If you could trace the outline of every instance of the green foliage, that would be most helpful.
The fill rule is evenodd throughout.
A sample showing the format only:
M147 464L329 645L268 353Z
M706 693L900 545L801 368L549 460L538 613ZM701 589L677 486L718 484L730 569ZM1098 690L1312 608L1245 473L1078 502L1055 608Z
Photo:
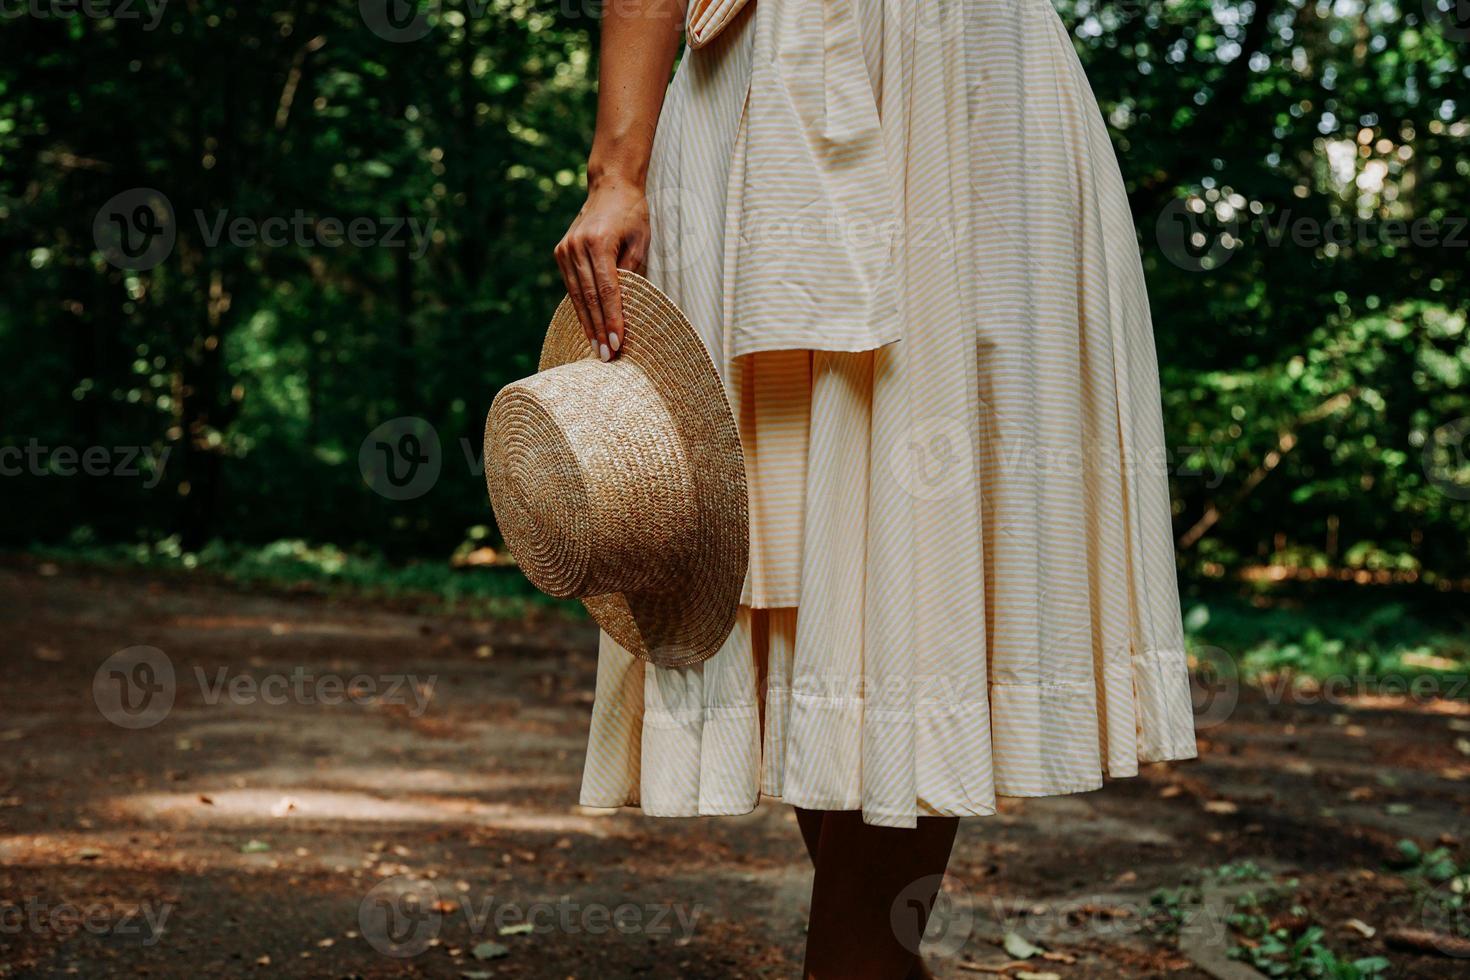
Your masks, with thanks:
M1320 926L1312 926L1297 932L1281 928L1266 931L1252 947L1237 947L1231 951L1268 976L1286 978L1290 980L1317 978L1328 980L1369 980L1384 976L1391 965L1386 958L1377 956L1345 960L1322 943L1324 931Z
M1242 942L1228 950L1232 957L1245 961L1267 976L1295 980L1368 980L1383 976L1390 966L1388 959L1376 956L1346 960L1324 943L1325 929L1310 922L1311 911L1296 899L1297 880L1274 883L1266 875L1263 890L1239 897L1226 921ZM1235 880L1256 880L1262 878L1258 868L1248 878ZM1223 880L1233 880L1223 867L1219 876ZM1284 917L1286 924L1277 924Z
M0 37L0 354L14 368L0 395L0 447L140 447L169 457L156 487L141 479L24 474L0 478L0 504L28 519L4 523L0 543L58 542L84 523L103 541L179 541L184 553L201 554L209 540L368 542L392 559L445 555L488 516L478 464L479 428L496 389L533 368L539 336L560 290L550 251L581 201L592 124L598 6L530 0L444 0L422 39L394 44L367 28L356 4L327 0L250 4L200 0L166 5L159 22L80 16L6 18ZM1470 285L1463 219L1470 214L1470 50L1425 17L1423 4L1057 0L1114 136L1148 272L1161 365L1181 551L1188 571L1215 578L1258 564L1353 570L1442 585L1470 574L1470 466L1453 422L1470 417ZM427 419L442 441L443 475L426 495L397 502L370 491L357 468L364 437L381 422L406 415ZM178 215L178 244L157 268L132 273L108 264L94 239L93 222L104 201L139 186L162 190ZM209 242L219 218L295 219L314 235L328 219L399 221L422 232L410 248ZM1261 658L1318 664L1356 655L1360 637L1296 630L1289 641L1261 640ZM1168 208L1185 201L1213 259L1181 263L1165 246ZM1393 221L1427 233L1395 235Z
M1414 686L1434 684L1439 692L1470 698L1470 635L1458 596L1440 600L1391 594L1372 601L1336 592L1249 599L1218 594L1186 604L1185 623L1187 641L1196 654L1224 651L1241 680L1262 682L1269 678L1327 681L1348 685L1336 694L1414 694Z
M38 558L103 567L145 570L158 573L201 573L239 585L290 589L404 602L410 606L514 618L536 611L550 615L581 617L580 604L552 599L534 590L513 566L456 568L443 561L389 562L379 553L360 547L348 550L331 545L312 545L300 540L282 540L256 547L213 541L197 552L183 550L176 535L149 544L94 543L85 532L62 544L36 546L31 551Z

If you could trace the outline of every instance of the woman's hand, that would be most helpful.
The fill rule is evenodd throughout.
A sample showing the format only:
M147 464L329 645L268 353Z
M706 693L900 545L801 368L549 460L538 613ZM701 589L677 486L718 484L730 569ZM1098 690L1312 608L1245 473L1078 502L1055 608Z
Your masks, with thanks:
M616 356L622 345L624 326L617 269L643 270L650 238L649 213L642 184L624 180L606 180L594 183L585 204L554 251L567 290L594 353L605 362Z

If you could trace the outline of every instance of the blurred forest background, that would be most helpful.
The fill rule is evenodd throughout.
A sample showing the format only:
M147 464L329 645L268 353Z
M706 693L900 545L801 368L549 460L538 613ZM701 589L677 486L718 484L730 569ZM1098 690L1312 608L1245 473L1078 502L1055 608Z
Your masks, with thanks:
M117 3L108 17L7 8L0 30L0 356L10 369L0 397L0 448L34 449L35 464L12 452L0 490L0 546L47 553L242 570L284 567L327 578L404 576L450 594L497 591L492 572L452 571L497 548L479 469L480 426L497 387L530 371L559 284L550 251L581 202L594 109L599 4L593 0L445 0L406 20L403 0ZM1311 580L1357 584L1359 593L1462 598L1470 579L1470 332L1470 26L1453 0L1312 3L1301 0L1057 0L1114 136L1146 263L1163 375L1181 569L1188 587ZM437 436L442 473L425 491L396 500L369 487L360 464L369 432L402 417L422 418ZM107 253L108 201L135 206L140 187L162 192L172 209L176 242L156 266L133 270ZM130 446L168 459L158 473L70 478L56 447L107 447L116 471ZM211 232L232 219L295 221L305 232L271 243ZM323 246L323 222L369 218L381 241Z

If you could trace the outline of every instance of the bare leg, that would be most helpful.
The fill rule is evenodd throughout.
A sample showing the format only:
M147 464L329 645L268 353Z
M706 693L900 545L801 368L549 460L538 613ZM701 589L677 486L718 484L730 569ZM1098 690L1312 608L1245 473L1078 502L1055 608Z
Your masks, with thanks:
M958 824L957 818L920 818L914 830L865 825L857 811L798 811L798 821L811 852L815 835L815 873L803 976L808 980L900 980L927 975L917 957L913 937L921 934L948 860ZM899 914L917 918L918 931L901 938L895 931L893 920L895 902L905 905Z
M825 811L794 808L803 841L814 868L817 863L818 849Z

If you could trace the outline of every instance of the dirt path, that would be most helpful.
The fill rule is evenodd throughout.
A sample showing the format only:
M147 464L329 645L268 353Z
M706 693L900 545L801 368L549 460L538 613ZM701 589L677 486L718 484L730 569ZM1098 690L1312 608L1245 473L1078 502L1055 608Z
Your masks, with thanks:
M578 808L576 797L594 667L590 629L558 622L507 623L401 613L307 596L246 594L215 586L13 562L0 567L0 976L98 976L791 977L798 971L809 873L789 806L769 802L747 817L668 821ZM1227 904L1241 890L1282 892L1326 931L1322 942L1346 958L1387 954L1395 977L1463 977L1470 961L1390 950L1384 931L1425 922L1417 877L1389 869L1406 837L1428 850L1443 842L1460 865L1470 806L1465 705L1271 705L1257 695L1204 735L1203 757L1076 797L1008 802L998 817L965 821L928 950L940 977L992 977L973 968L1012 960L996 943L1013 930L1054 953L1028 959L1027 972L1076 977L1221 976ZM1228 866L1198 891L1202 871Z

